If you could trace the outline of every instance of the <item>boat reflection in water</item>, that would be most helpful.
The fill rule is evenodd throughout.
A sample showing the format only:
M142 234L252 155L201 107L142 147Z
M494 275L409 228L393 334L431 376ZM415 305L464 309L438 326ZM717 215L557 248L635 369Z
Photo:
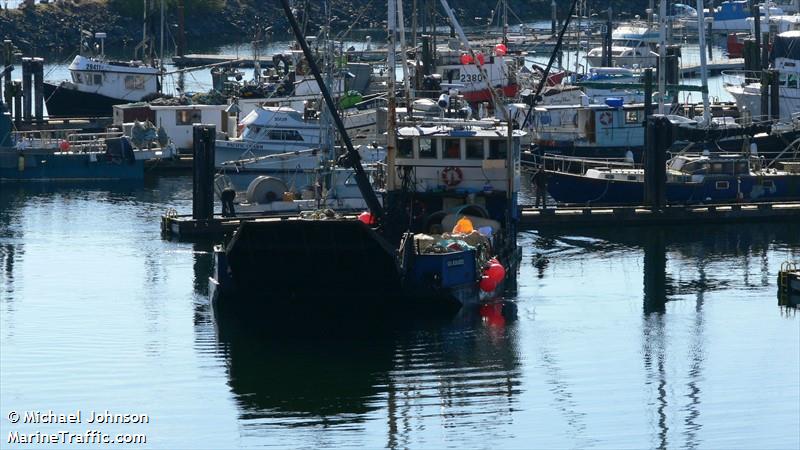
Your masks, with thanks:
M728 340L737 341L741 336L757 333L761 326L756 312L763 308L762 298L773 298L778 267L785 258L796 258L800 235L800 224L773 224L609 229L605 228L585 229L554 233L538 232L535 242L547 254L535 253L533 261L551 260L563 264L565 259L605 260L612 264L624 264L610 261L641 257L642 277L640 352L643 378L641 391L648 405L647 418L653 432L648 436L651 447L666 448L677 445L692 448L700 447L715 431L702 428L714 426L713 416L720 391L710 380L719 380L719 371L736 369L739 379L761 378L763 368L757 364L752 366L740 359L739 351L729 352L728 343L721 343L719 321L724 320ZM786 388L783 382L764 383L760 395L767 396ZM780 303L779 314L792 318L797 311L788 303ZM730 308L732 302L748 314L731 315L722 312ZM764 413L769 410L770 401L765 399L753 408ZM632 393L637 382L629 379ZM580 270L573 261L571 270Z
M229 384L240 412L243 439L270 436L272 445L280 445L280 439L297 446L298 436L285 433L287 427L326 427L326 439L341 445L360 442L366 437L379 440L374 446L405 446L417 425L429 424L432 417L438 416L442 425L480 423L483 433L491 432L493 425L504 425L510 421L521 374L514 337L515 308L508 304L499 303L468 312L464 310L452 319L417 323L370 339L318 339L276 335L274 331L256 327L235 317L215 317L219 353L226 361ZM383 415L388 426L386 440L379 435L364 436L363 432L375 415ZM480 404L480 414L476 414L476 404ZM295 318L285 317L299 326Z

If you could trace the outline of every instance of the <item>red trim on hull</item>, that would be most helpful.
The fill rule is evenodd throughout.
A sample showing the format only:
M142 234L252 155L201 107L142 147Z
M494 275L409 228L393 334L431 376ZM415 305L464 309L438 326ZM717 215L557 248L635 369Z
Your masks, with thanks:
M488 89L483 89L483 90L467 92L463 93L465 100L471 103L485 102L491 100L491 95ZM513 97L517 94L518 90L518 85L514 84L513 85L509 85L502 88L503 95L506 97Z

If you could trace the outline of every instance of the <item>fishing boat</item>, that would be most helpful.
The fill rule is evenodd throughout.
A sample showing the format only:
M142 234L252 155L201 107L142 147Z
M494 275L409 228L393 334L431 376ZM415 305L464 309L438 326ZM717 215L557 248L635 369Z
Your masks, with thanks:
M658 54L653 49L659 38L659 32L646 26L634 25L623 25L613 31L611 51L612 55L612 66L619 67L653 67L657 65ZM603 67L603 51L601 47L591 48L586 57L587 61L594 67Z
M2 104L0 104L0 182L34 182L140 180L144 178L145 163L152 160L173 158L176 154L174 147L169 144L159 146L148 142L143 145L138 140L123 136L121 132L98 133L71 133L61 136L44 132L12 132L10 116L2 111Z
M384 320L409 311L447 311L475 305L513 285L521 253L516 241L516 226L520 215L516 200L520 182L520 139L525 133L500 124L468 121L411 124L394 129L394 99L389 97L389 142L385 189L375 192L344 128L343 120L337 115L332 116L348 151L340 161L354 170L354 178L369 209L356 220L345 217L244 221L228 243L214 248L215 269L209 283L216 312L238 312L262 321L272 317L319 317L347 319L381 316ZM305 54L311 54L287 0L282 4L294 33ZM334 109L333 99L312 59L309 64L329 109ZM394 48L394 4L389 2L390 47ZM393 84L394 58L389 52L390 88ZM448 9L451 23L458 24ZM293 316L282 316L288 310Z
M320 118L316 112L307 111L303 113L287 106L265 106L254 109L241 120L238 125L241 129L241 136L217 141L216 146L215 166L221 169L223 162L286 153L313 148L319 148L325 139L324 133L328 132L321 126ZM344 120L346 130L355 138L359 138L362 143L370 143L378 139L378 119L381 115L385 124L385 110L377 109L363 111L352 109L347 111Z
M107 59L104 53L102 43L99 54L91 56L77 54L69 66L70 79L57 82L44 82L43 87L45 101L49 116L54 117L66 116L79 117L110 116L114 105L135 102L157 95L160 91L160 69L151 64L136 60L124 61ZM106 36L105 33L96 33L94 37L102 42Z
M470 103L490 102L491 96L487 84L500 91L504 97L512 98L517 94L519 87L515 74L518 68L514 59L506 56L505 46L497 46L490 54L477 53L476 58L480 59L485 75L474 65L473 57L455 45L436 50L435 73L439 75L442 82L442 87L456 89ZM488 75L488 80L483 79Z
M766 164L764 159L756 156L736 154L681 154L670 159L667 163L666 198L668 202L678 204L693 204L714 202L794 200L800 197L800 163L793 161ZM544 161L548 179L548 192L557 202L573 204L641 204L644 200L645 172L641 167L587 164L584 172L576 173L565 169L554 160Z
M783 32L775 36L770 57L772 67L779 72L779 119L784 121L791 120L800 110L800 30ZM762 110L762 88L760 78L754 73L743 71L725 71L723 75L724 88L733 96L740 110L746 111L755 119L765 119L768 113Z
M752 18L753 14L750 8L750 2L746 0L727 0L719 4L713 11L712 31L728 33L740 31L750 31L751 25L748 20ZM760 15L761 29L765 30L769 27L766 18L766 8L770 8L768 12L770 16L778 16L785 13L780 7L772 6L769 2L766 4L760 4Z

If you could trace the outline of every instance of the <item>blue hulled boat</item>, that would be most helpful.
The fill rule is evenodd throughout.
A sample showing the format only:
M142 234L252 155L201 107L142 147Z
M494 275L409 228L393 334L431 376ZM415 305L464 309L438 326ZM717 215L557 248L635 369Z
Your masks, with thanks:
M793 200L800 198L800 162L782 161L768 166L763 158L733 154L707 154L677 156L667 162L666 198L669 203L692 204L711 202ZM551 160L546 163L548 178L548 193L558 202L576 204L641 204L644 199L644 170L634 166L625 167L595 166L577 173L563 170Z
M175 154L174 147L170 145L163 147L152 147L148 144L143 148L135 148L130 139L118 132L89 134L74 134L56 138L57 132L42 132L16 133L12 131L12 122L9 114L0 102L0 182L100 181L117 180L140 180L144 178L144 165L147 160L172 158Z

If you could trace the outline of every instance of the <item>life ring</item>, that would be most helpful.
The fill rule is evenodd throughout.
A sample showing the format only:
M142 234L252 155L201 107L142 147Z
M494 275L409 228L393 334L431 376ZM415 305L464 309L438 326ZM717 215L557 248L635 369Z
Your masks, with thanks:
M602 111L599 117L599 121L602 125L607 126L611 125L613 122L613 116L611 112L612 111Z
M460 167L450 166L444 168L441 174L442 181L446 187L452 187L456 186L462 182L463 178L463 173Z

